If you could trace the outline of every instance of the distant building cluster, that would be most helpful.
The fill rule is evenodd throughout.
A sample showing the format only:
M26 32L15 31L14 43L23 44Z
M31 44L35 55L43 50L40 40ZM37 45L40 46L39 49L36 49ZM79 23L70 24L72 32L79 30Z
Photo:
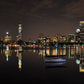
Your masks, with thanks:
M80 21L79 28L77 29L76 30L74 34L67 34L69 35L62 34L58 34L50 38L50 37L45 36L42 34L40 34L40 37L38 39L42 41L45 41L45 38L47 42L59 42L57 43L65 42L69 42L73 43L74 42L84 42L84 21Z
M80 42L84 43L84 21L80 21L79 26L78 30L77 28L76 31L75 30L74 34L67 34L69 35L61 34L56 34L55 36L51 37L47 36L49 35L46 36L42 33L38 35L37 41L32 42L32 41L29 40L28 42L23 41L22 38L22 24L19 24L18 27L18 35L16 37L16 41L14 41L14 43L18 43L22 45L22 44L30 46L37 46L35 45L40 46L44 45L45 47L45 45L49 46L50 44L51 42L51 44L56 43L80 43ZM12 36L8 33L10 32L6 32L6 35L4 37L0 37L0 42L2 42L6 44L12 44L12 41L13 43Z
M6 32L6 35L4 37L0 37L0 41L3 41L6 45L6 43L10 43L13 42L12 37L9 33L10 32ZM16 41L22 40L22 24L19 24L18 31L18 35L16 37Z
M76 41L77 42L84 42L84 21L80 21L79 27L80 26L77 30L76 28L76 35L75 33Z

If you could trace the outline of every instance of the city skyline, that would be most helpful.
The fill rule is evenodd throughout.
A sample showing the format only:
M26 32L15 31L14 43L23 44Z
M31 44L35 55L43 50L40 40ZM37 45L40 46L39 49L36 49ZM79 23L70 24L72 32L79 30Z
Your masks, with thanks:
M18 33L17 30L18 32L18 24L21 23L22 23L23 27L23 37L24 39L22 40L28 40L30 38L33 40L37 40L37 38L38 34L43 33L46 35L52 36L59 33L66 33L64 34L74 33L74 32L79 26L79 22L80 20L84 20L84 12L82 11L84 6L84 1L82 0L58 0L60 1L52 0L40 0L42 1L36 0L12 0L14 1L8 0L0 0L0 28L1 30L0 35L4 36L7 31L12 35L15 40Z
M34 42L34 41L37 41L39 39L39 36L40 36L40 38L43 38L43 37L47 38L46 37L53 38L59 36L60 35L60 36L63 36L65 37L68 38L69 35L71 35L71 36L74 35L74 37L76 36L76 32L78 32L78 29L80 31L80 26L79 26L79 28L76 29L74 32L74 33L69 33L68 34L66 33L66 34L65 33L61 33L61 32L60 33L55 33L50 35L49 34L44 34L44 33L37 33L37 37L35 38L35 40L34 40L34 38L31 38L29 37L29 39L25 40L23 37L24 34L23 34L22 24L20 23L18 25L17 31L18 32L17 35L15 36L15 40L14 37L13 38L9 31L9 32L8 31L4 33L4 35L3 36L1 35L0 37L3 38L3 40L5 40L5 38L7 36L11 37L11 39L12 41L16 41L19 40L21 38L21 40L23 40L23 41L33 41ZM21 37L19 38L18 36L20 36L19 34L21 32ZM83 22L84 25L84 21L80 21L80 22ZM21 27L21 29L20 28ZM42 36L44 36L42 37ZM79 24L80 25L80 24ZM75 38L74 38L75 39Z

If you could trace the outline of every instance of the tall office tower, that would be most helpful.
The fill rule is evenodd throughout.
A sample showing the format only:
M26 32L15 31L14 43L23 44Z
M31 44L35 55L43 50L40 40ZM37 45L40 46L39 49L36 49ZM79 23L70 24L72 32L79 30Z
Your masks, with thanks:
M81 42L84 42L84 21L80 21L80 38Z
M79 42L84 42L84 21L80 21L79 28L80 29L76 29L76 41Z
M17 41L22 40L22 24L19 24L18 31Z

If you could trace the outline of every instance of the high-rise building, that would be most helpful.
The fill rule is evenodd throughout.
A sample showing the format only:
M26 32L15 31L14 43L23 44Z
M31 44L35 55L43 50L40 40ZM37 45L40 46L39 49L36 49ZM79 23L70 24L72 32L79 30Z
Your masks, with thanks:
M81 42L80 37L80 29L76 29L75 38L76 43L77 42Z
M81 42L84 42L84 21L80 21L80 38Z
M22 24L19 24L18 31L17 41L22 40Z
M79 28L80 29L76 29L76 42L84 42L84 21L80 21Z

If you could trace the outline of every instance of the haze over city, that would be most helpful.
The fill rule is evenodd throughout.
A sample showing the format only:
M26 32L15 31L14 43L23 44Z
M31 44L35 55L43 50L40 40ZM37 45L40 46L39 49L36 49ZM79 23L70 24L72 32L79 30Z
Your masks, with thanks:
M50 36L60 33L68 34L71 33L75 33L75 31L78 27L79 26L79 22L80 20L84 20L84 14L83 10L84 6L84 0L0 0L0 30L0 35L3 36L5 35L5 32L9 32L13 39L16 39L16 37L18 29L18 23L22 23L23 27L23 40L29 41L28 40L28 39L35 40L37 39L39 33L43 33Z

